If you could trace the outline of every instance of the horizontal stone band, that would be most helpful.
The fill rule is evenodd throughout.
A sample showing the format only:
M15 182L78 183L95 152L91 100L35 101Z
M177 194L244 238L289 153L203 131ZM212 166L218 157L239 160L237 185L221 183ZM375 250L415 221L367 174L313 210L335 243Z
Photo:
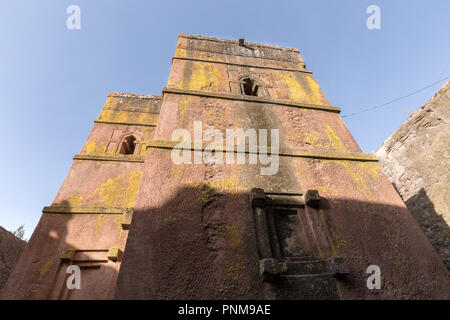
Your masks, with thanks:
M73 157L73 160L84 160L99 161L103 161L124 162L136 162L143 163L144 161L144 156L120 156L114 155L116 156L100 155L99 155L78 154Z
M192 35L180 33L178 36L180 38L192 39L199 40L203 40L215 42L231 43L235 43L238 41L234 40L224 39L210 37L206 36L196 35ZM284 47L280 46L267 44L255 43L246 42L247 45L250 45L256 47L267 48L284 51L290 51L294 52L299 53L299 49L295 48Z
M132 212L133 209L130 207L108 207L86 206L77 206L55 205L50 206L45 206L42 211L43 213L52 214L124 214L128 212Z
M338 160L361 161L377 162L378 160L375 155L366 153L351 153L343 152L321 151L297 151L289 152L283 151L276 153L272 153L271 148L267 146L267 154L274 155L278 155L282 157L291 157L308 158L330 160ZM177 146L180 142L167 140L154 140L147 144L146 148L151 148L171 150L174 149L178 150L187 149ZM209 142L204 142L201 148L197 147L195 142L193 142L188 150L193 151L200 151L202 152L211 150L207 148ZM245 152L238 151L235 144L234 150L227 150L226 146L221 146L223 147L214 151L239 153L252 154L258 154L258 152L249 152L246 147Z
M164 93L180 94L214 98L242 101L261 103L281 105L291 107L307 109L311 109L331 112L340 113L341 110L337 107L332 106L320 105L301 103L290 101L266 98L262 97L241 95L237 95L226 93L209 92L203 91L188 90L184 89L168 88L164 87L162 92Z
M211 63L223 64L237 66L251 68L255 68L266 69L277 70L293 72L299 72L303 73L312 74L312 72L311 71L303 70L288 68L276 67L264 66L245 64L221 61L219 60L203 59L184 57L175 56L171 58L173 59L194 61L202 62Z
M126 122L115 122L111 121L95 120L94 123L99 123L112 124L121 125L138 126L154 127L158 126L156 124L144 123Z

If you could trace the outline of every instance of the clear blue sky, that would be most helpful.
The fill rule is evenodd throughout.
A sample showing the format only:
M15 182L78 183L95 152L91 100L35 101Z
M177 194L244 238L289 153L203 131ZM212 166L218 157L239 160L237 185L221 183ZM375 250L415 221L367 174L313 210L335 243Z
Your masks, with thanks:
M167 82L178 33L197 34L230 39L244 38L248 41L298 48L331 103L342 108L344 114L393 99L413 91L450 74L450 1L375 0L305 1L176 1L28 0L0 0L0 100L1 106L0 129L1 138L0 177L0 225L10 230L24 223L28 239L37 224L43 206L51 204L72 162L72 156L79 152L109 92L159 94ZM344 119L363 151L373 152L406 120L409 114L428 100L441 85L440 84L382 109ZM81 30L67 30L66 25L66 9L71 3L81 7ZM381 30L368 30L366 26L366 9L371 3L381 7Z

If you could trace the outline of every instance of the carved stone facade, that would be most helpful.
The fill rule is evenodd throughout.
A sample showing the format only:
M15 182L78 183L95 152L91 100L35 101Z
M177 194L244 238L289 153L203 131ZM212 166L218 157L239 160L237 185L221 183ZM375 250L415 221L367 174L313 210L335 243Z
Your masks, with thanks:
M304 299L449 298L450 275L378 164L375 155L362 153L339 115L340 109L330 104L296 49L180 34L167 87L162 89L162 96L110 94L80 153L74 157L74 162L52 205L44 208L44 213L22 257L1 294L6 299L26 298L162 299ZM227 133L227 129L279 130L279 169L272 175L261 175L262 163L249 164L250 154L221 145L215 152L229 151L234 156L245 154L245 163L173 163L171 154L178 141L172 141L173 131L181 129L195 137L195 125L199 120L205 128ZM70 264L79 265L82 270L82 289L69 291L64 285L65 271ZM367 267L376 264L382 269L382 290L367 289ZM186 150L195 156L205 147L193 140Z
M26 242L14 236L13 234L1 227L0 228L0 290L2 289L19 258L26 245Z

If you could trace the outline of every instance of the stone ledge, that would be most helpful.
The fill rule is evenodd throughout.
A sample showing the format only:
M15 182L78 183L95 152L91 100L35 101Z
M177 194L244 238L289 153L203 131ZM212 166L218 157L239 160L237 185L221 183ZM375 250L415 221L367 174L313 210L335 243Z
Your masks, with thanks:
M236 44L238 40L233 40L216 38L198 35L190 35L181 33L177 36L180 38L194 39L199 40L203 40L217 42L223 42L232 44ZM246 44L255 47L267 48L272 49L284 51L289 51L297 53L300 51L296 48L283 47L281 46L265 44L246 42L244 43Z
M329 160L338 160L359 161L378 162L378 160L373 154L363 153L334 152L330 151L282 151L272 154L271 148L267 146L267 154L274 155L278 155L282 157L290 157L309 158ZM176 147L179 143L178 141L162 140L154 140L147 144L146 148L151 148L171 150L176 149L180 150L186 148ZM204 152L207 148L210 142L203 142L201 147L197 147L198 142L193 141L188 149L192 151L200 151ZM254 154L254 152L245 151L243 152L238 151L235 144L235 148L229 152L237 153ZM214 150L216 151L228 152L227 146L222 146L221 149Z
M158 125L156 124L145 124L141 123L127 122L117 122L111 121L95 120L94 123L114 124L121 125L135 126L139 126L156 127Z
M102 111L106 110L110 111L121 112L131 112L149 114L154 114L158 115L159 113L160 112L148 111L143 111L142 109L136 108L130 108L116 107L118 106L112 107L108 106L104 106L102 109Z
M144 161L144 156L118 156L98 155L78 154L73 157L73 160L83 160L100 161L131 162L136 162L143 163Z
M111 207L89 206L78 206L56 205L52 205L50 206L45 206L42 211L42 213L47 214L127 214L131 213L134 209L130 207Z
M160 100L163 98L159 95L151 95L141 94L123 93L109 93L108 96L109 97L129 98L148 99L156 100Z
M99 268L99 265L91 265L94 264L101 264L108 263L108 260L115 262L119 262L122 256L123 252L119 247L115 246L108 249L79 249L69 248L62 250L60 260L64 263L68 263L77 264L81 268Z
M199 59L197 58L181 57L176 56L172 57L172 61L175 59L184 60L197 61L202 62L213 63L224 64L243 67L256 68L268 69L286 71L295 72L299 72L303 73L312 74L312 72L311 71L296 69L278 67L260 66L258 65L242 64L230 62L226 62L217 60Z
M261 97L248 96L242 95L235 95L227 93L217 93L202 91L188 90L184 89L168 88L164 87L162 91L164 93L181 94L213 98L242 101L261 103L281 105L291 107L307 109L311 109L332 112L336 113L340 113L341 110L339 108L332 106L320 105L301 103L291 101L272 99Z

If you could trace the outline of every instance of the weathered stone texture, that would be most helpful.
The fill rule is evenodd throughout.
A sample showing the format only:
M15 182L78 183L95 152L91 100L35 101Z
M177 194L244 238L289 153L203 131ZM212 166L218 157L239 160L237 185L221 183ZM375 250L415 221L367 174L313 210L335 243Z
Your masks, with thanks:
M382 146L376 153L380 160L381 166L394 185L414 217L445 263L450 270L450 196L449 192L450 170L450 82L447 82L427 103L414 113L410 117L391 137L386 140Z
M153 136L161 103L161 96L122 93L109 94L104 106L79 154L74 156L74 162L52 204L44 208L42 216L21 257L0 294L0 299L111 299L114 293L116 280L121 264L120 254L115 259L109 252L123 252L127 240L130 217L124 213L131 213L140 184L146 144ZM81 290L68 290L65 283L66 270L69 264L77 264L83 271ZM134 150L130 153L121 153L121 147L129 136L135 137Z
M2 289L8 278L12 270L16 264L20 256L26 245L26 242L16 237L11 233L4 229L5 228L0 227L0 290Z
M339 114L339 109L331 105L296 49L180 34L168 83L161 96L116 93L110 95L52 204L45 207L40 221L2 293L0 299L337 299L450 299L450 274L410 214L374 156L363 154ZM192 137L194 144L182 151L196 157L207 138L195 137L197 123L226 137L229 129L240 129L242 136L237 139L248 147L244 131L277 129L280 139L275 172L266 176L261 169L268 169L262 161L251 163L254 152L241 152L220 142L214 153L219 156L228 150L233 157L244 154L244 162L225 162L178 163L172 160L172 147L180 141L172 137L174 130L183 129ZM66 270L71 263L82 268L82 289L69 291L65 284ZM366 267L374 264L382 270L382 290L368 290ZM253 197L253 190L259 189L259 198Z

